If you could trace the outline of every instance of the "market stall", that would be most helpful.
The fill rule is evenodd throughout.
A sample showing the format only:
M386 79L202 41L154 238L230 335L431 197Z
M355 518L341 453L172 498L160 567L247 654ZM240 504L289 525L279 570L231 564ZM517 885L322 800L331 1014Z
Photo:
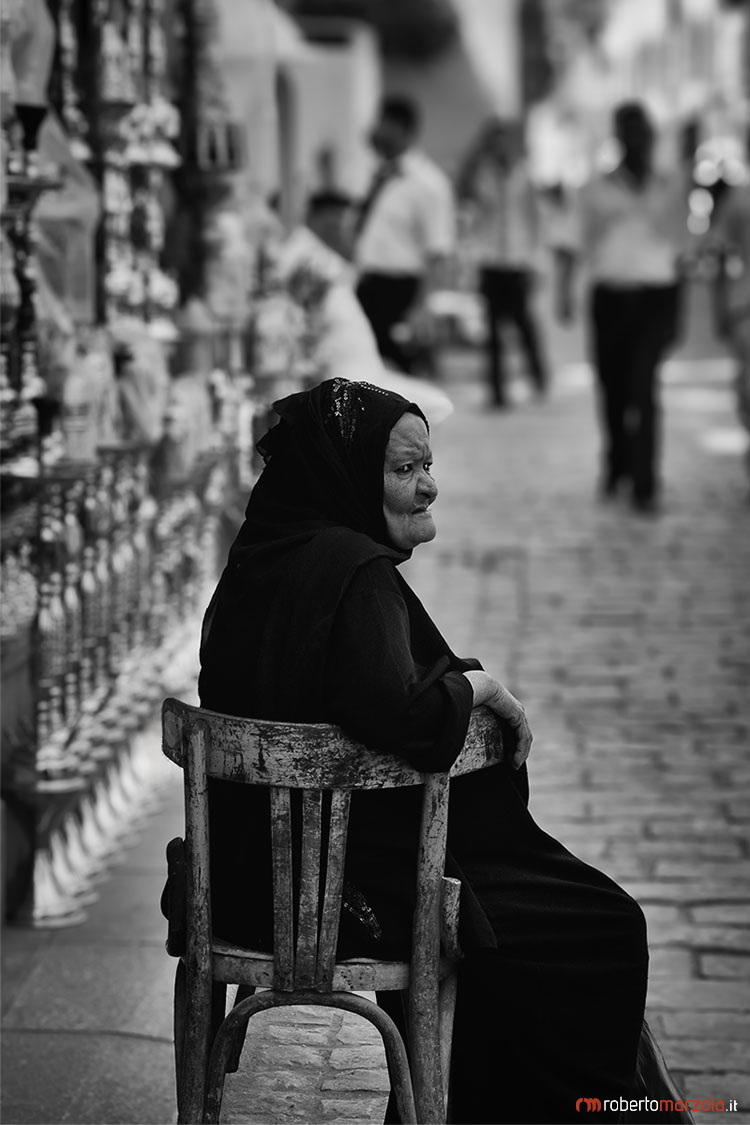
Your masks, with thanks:
M252 466L238 439L238 421L248 423L237 399L252 399L250 380L216 365L225 356L217 326L201 324L193 309L202 278L168 251L170 230L188 208L199 236L207 224L220 175L236 156L205 141L232 133L210 84L193 82L201 21L210 16L210 5L179 0L25 0L3 6L2 171L2 347L0 353L0 499L2 506L2 732L4 913L18 923L35 926L68 925L81 919L99 878L153 801L160 766L158 745L143 738L182 659L195 660L196 625L219 566L221 513L236 488L247 489Z

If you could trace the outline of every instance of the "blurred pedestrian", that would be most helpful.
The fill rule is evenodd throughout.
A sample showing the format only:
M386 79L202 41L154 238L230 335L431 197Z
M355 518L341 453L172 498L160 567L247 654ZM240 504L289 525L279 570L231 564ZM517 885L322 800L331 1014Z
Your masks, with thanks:
M750 177L745 182L732 187L721 203L709 234L709 240L721 253L721 270L717 276L719 331L728 344L737 360L736 380L738 413L741 422L750 436ZM750 443L745 458L750 475ZM748 129L747 140L748 157L750 158L750 129Z
M635 510L644 513L657 513L660 493L658 368L678 332L680 296L680 261L688 240L688 209L684 175L659 172L654 165L655 128L647 111L638 101L619 104L613 115L614 132L621 149L621 159L615 170L595 177L579 191L579 216L578 248L587 265L591 283L590 310L593 355L598 374L601 422L604 440L604 464L600 487L602 498L615 497L621 486L628 485Z
M576 228L575 191L568 185L559 181L548 186L541 194L540 200L543 208L543 216L546 240L554 265L554 295L556 316L565 324L573 318L573 274L576 256L573 250L572 237Z
M326 188L313 193L308 199L305 225L316 234L318 238L344 259L351 258L351 226L353 207L351 198L345 193L335 188Z
M513 123L494 118L484 126L465 159L458 180L458 197L470 207L471 237L479 270L479 286L485 303L488 332L488 379L492 404L500 408L508 405L502 327L509 322L515 326L527 357L533 384L538 394L545 393L548 380L538 329L531 308L531 299L541 241L540 208L524 157L520 131Z
M448 260L455 248L455 217L451 182L436 164L415 147L420 127L420 111L412 99L390 94L382 102L378 120L370 135L370 142L379 160L370 188L362 204L356 224L354 258L360 274L356 293L373 329L381 356L404 372L412 371L415 354L404 342L404 325L416 341L430 340L433 320L428 306L431 293L444 284Z

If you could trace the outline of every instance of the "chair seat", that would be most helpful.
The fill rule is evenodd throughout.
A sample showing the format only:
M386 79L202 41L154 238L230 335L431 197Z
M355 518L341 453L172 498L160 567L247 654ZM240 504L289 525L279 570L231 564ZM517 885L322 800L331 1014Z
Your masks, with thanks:
M396 961L385 961L368 958L355 958L335 963L331 991L380 991L403 990L409 987L410 967L408 962ZM215 980L229 984L241 983L261 988L273 988L273 954L233 945L221 939L213 938L212 945L213 975ZM455 969L455 963L444 957L440 957L439 976L442 981Z

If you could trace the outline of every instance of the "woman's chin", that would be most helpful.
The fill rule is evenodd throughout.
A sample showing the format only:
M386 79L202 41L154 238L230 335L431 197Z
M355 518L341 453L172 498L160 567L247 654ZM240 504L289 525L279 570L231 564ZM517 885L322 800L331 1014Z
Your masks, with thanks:
M414 529L413 536L413 548L423 543L428 543L435 539L437 532L431 513L425 513L420 519L420 526Z
M411 551L421 544L432 541L436 537L437 531L431 512L424 512L411 517L408 523L404 522L399 526L388 525L390 543L396 548L403 551Z

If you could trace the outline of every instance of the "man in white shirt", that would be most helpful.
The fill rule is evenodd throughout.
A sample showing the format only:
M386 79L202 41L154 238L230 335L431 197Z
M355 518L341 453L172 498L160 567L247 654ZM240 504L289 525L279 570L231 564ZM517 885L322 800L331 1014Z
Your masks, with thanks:
M479 273L480 290L485 301L489 350L488 378L492 405L499 407L507 406L503 352L502 326L509 322L514 325L527 355L531 377L538 395L546 391L547 377L538 328L531 309L530 299L541 248L540 212L535 188L531 181L523 154L519 128L510 122L494 119L482 130L478 142L469 154L459 179L458 191L469 212L470 241Z
M636 101L621 104L614 112L614 130L623 155L614 171L595 178L582 188L578 200L580 227L578 248L585 258L591 281L590 308L594 359L598 374L604 446L603 497L614 497L622 484L630 486L634 509L645 514L658 511L659 484L658 463L659 428L658 367L676 336L680 288L680 260L689 240L687 192L683 176L662 174L653 168L654 127L644 107Z
M427 157L413 147L419 130L419 112L411 99L391 94L383 100L378 121L369 139L380 160L373 182L360 210L354 253L359 279L356 293L373 329L381 356L405 372L411 369L413 358L393 330L407 323L418 332L429 318L427 302L431 292L441 284L448 259L455 249L455 219L451 185L446 175Z

